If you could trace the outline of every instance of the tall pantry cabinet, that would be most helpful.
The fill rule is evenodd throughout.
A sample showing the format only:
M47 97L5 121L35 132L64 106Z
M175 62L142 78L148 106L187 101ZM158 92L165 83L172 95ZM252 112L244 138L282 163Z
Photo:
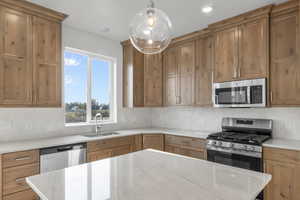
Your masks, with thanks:
M61 22L67 16L65 15L22 0L0 0L0 92L0 106L5 107L61 107Z

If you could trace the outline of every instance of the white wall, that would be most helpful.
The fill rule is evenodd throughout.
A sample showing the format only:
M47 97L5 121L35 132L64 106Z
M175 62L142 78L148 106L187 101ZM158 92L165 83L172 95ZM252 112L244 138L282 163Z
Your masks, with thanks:
M59 136L77 134L83 132L87 132L91 131L93 127L89 126L81 127L65 127L64 120L64 112L63 108L20 108L16 109L4 108L0 108L0 141L10 141L37 138ZM151 109L122 109L122 65L121 67L122 60L122 49L120 43L96 35L81 31L65 26L63 28L63 46L75 48L117 58L117 94L118 116L118 124L108 125L104 128L105 130L135 128L149 127L151 124Z
M221 121L223 117L234 117L257 118L270 119L274 120L274 129L273 133L274 137L281 138L296 139L300 140L300 108L271 108L231 109L209 108L187 107L170 108L172 107L160 109L156 108L152 110L152 125L156 127L162 127L180 129L195 130L199 130L215 132L221 130Z

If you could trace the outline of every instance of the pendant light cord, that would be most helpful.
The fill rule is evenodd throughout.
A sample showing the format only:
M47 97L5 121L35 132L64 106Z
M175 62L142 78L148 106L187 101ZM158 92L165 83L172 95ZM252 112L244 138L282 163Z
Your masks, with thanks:
M155 5L153 0L150 0L148 7L149 8L154 8Z

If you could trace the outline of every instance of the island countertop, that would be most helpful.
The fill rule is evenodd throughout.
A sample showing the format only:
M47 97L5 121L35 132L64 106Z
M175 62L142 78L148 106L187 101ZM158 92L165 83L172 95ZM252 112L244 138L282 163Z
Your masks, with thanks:
M264 189L271 179L271 175L232 167L206 161L153 150L146 150L121 156L102 160L39 175L30 177L26 179L27 182L36 193L44 200L149 200L250 200L254 200L257 195Z

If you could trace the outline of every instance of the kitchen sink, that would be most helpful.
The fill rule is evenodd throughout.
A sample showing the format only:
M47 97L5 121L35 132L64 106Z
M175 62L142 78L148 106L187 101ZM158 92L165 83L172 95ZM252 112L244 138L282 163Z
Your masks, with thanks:
M109 132L105 133L95 134L87 135L83 135L83 136L91 138L96 137L101 137L108 136L119 135L119 133L115 132Z

